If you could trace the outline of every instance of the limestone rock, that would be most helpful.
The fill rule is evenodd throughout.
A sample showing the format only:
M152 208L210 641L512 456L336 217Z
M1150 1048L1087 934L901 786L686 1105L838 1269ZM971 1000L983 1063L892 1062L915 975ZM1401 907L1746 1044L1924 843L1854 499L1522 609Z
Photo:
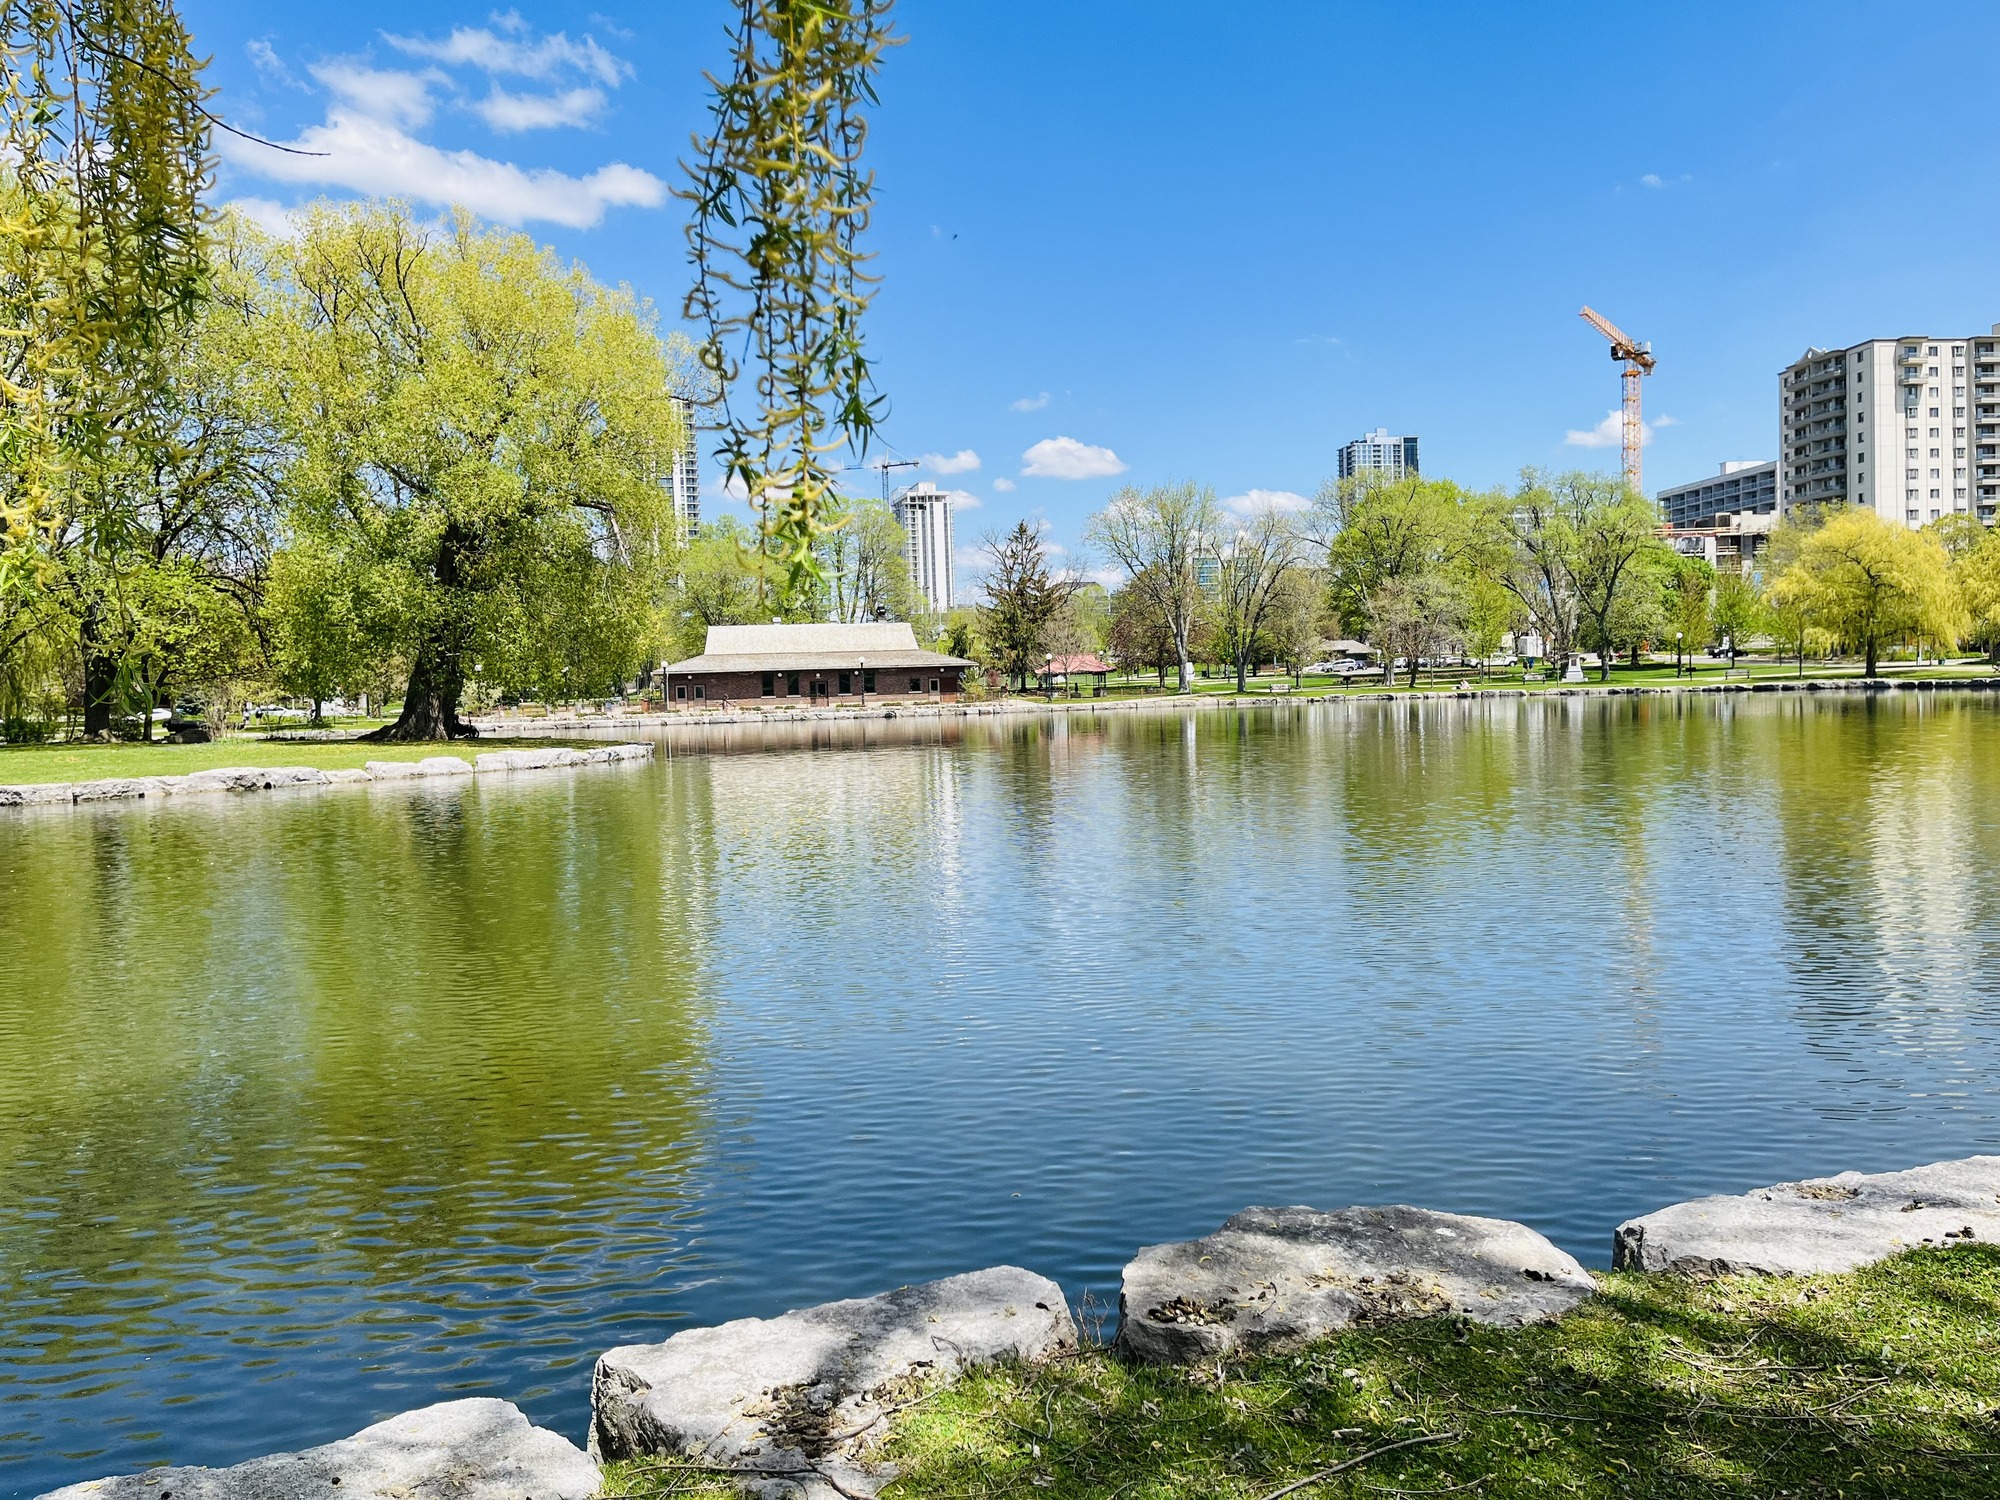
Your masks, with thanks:
M359 1500L588 1500L601 1486L596 1464L566 1439L535 1426L512 1404L489 1397L442 1403L393 1417L338 1442L300 1452L269 1456L226 1468L175 1467L91 1481L50 1492L39 1500L160 1500L170 1492L174 1500L326 1500L330 1495Z
M1983 1155L1895 1172L1867 1175L1850 1171L1832 1177L1770 1186L1740 1196L1718 1195L1673 1205L1622 1223L1613 1234L1613 1268L1705 1276L1739 1274L1811 1274L1844 1272L1921 1245L1953 1245L1973 1240L2000 1241L2000 1156Z
M0 786L0 806L67 804L74 802L74 786L71 782Z
M461 758L452 756L434 756L415 761L368 761L365 766L372 780L385 781L472 774L473 766Z
M123 800L143 798L148 790L148 778L109 778L71 784L73 799L77 803L111 800Z
M353 767L331 769L324 773L329 784L348 784L370 782L373 778L365 768Z
M828 1493L826 1474L854 1492L854 1456L881 1433L890 1410L933 1380L996 1361L1036 1359L1075 1348L1076 1331L1058 1285L1017 1267L998 1267L904 1288L874 1297L834 1302L766 1319L748 1319L682 1332L660 1344L620 1347L599 1357L593 1379L592 1453L602 1459L673 1453L742 1468L778 1496L788 1487L807 1497Z
M1304 1207L1252 1207L1232 1217L1213 1236L1145 1248L1124 1268L1117 1348L1130 1356L1157 1363L1198 1363L1236 1351L1276 1350L1305 1344L1352 1325L1451 1315L1500 1326L1557 1319L1591 1295L1596 1286L1581 1264L1536 1232L1515 1222L1392 1206L1322 1211Z

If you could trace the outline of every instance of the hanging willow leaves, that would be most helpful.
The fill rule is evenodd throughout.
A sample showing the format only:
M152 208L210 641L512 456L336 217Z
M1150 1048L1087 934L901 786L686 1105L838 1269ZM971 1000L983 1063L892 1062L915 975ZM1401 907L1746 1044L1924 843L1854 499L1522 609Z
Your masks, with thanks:
M867 127L862 108L877 103L873 77L888 45L890 0L743 0L732 36L733 70L727 80L709 75L716 94L712 134L697 137L689 240L697 278L685 311L708 330L702 357L723 388L722 436L716 453L758 513L758 550L783 571L787 609L803 608L819 579L815 543L841 519L829 456L842 449L864 455L879 413L859 324L874 285L858 246L872 206L873 176L860 165ZM755 415L746 415L730 404L729 391L746 363L754 372Z
M0 0L0 333L0 597L21 577L65 512L58 499L100 453L127 411L163 379L161 364L172 334L198 306L206 279L200 199L209 182L209 116L187 32L169 0Z

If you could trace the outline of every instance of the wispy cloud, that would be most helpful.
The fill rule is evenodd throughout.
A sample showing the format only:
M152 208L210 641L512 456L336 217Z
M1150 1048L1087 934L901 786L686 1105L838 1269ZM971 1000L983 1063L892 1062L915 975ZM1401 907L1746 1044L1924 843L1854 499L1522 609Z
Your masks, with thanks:
M1037 442L1025 451L1023 474L1030 477L1078 480L1106 477L1125 472L1128 467L1110 448L1087 444L1068 436L1058 436Z
M562 127L583 127L594 123L603 112L608 101L603 89L595 87L579 87L558 93L540 94L513 93L495 84L485 96L470 106L494 130L503 133Z
M547 81L572 73L591 78L608 87L616 87L634 72L630 64L603 48L589 33L574 41L561 31L535 39L531 28L515 10L494 16L487 27L457 27L444 39L383 33L386 43L407 55L430 59L444 64L470 66L489 75L509 75Z
M982 508L983 501L976 494L963 489L953 489L945 492L954 509L968 510Z
M1020 398L1010 403L1010 409L1017 412L1032 412L1046 409L1051 403L1051 394L1047 391L1042 391L1035 396Z
M582 175L522 166L467 150L445 150L420 137L435 115L439 98L457 89L452 77L435 66L417 70L376 67L364 59L335 56L311 66L310 75L330 96L323 123L307 127L286 144L302 155L277 152L237 137L223 137L217 145L233 167L269 181L376 196L396 196L439 207L458 204L488 218L514 224L549 222L573 228L592 228L614 207L659 207L667 198L666 185L649 171L615 161ZM512 14L475 33L461 29L445 44L391 37L405 51L535 76L562 66L587 69L614 82L624 65L586 37L584 46L559 35L536 40ZM496 130L516 131L556 125L589 123L603 107L604 93L592 85L546 95L517 95L496 86L472 107ZM266 72L284 64L267 46Z
M946 475L973 471L980 468L981 461L976 451L968 448L954 454L924 453L919 459L922 466L937 474Z
M288 88L301 89L308 87L292 73L267 40L254 39L246 43L245 50L258 74L268 82Z
M1613 409L1593 428L1585 430L1571 429L1565 432L1565 445L1593 449L1623 447L1623 419L1621 410ZM1676 418L1663 414L1652 420L1641 422L1641 447L1652 442L1656 430L1679 425Z
M1254 488L1244 493L1229 497L1224 502L1225 507L1233 513L1246 517L1265 511L1296 512L1305 510L1311 503L1308 498L1295 492Z
M992 482L992 487L996 492L1007 493L1015 492L1017 486L1013 480L1005 477L996 477Z

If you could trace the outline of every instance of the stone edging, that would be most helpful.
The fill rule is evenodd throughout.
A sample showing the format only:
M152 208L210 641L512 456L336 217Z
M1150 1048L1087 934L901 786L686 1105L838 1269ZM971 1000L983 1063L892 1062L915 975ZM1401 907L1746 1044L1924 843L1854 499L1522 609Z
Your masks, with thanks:
M1015 698L960 704L905 704L873 709L791 709L669 712L548 719L492 719L477 721L481 732L515 734L594 730L811 723L854 723L899 719L951 719L1201 708L1273 707L1287 704L1372 703L1407 701L1697 695L1756 693L1835 692L1872 694L1912 690L2000 691L2000 675L1982 678L1772 679L1718 682L1556 685L1540 688L1487 686L1468 689L1384 689L1354 692L1314 692L1244 695L1170 695L1114 700L1079 699L1044 702Z
M0 807L63 805L272 790L295 787L364 784L563 768L650 760L655 752L652 743L638 742L593 748L517 749L479 753L471 763L458 756L435 756L413 761L370 761L363 768L261 767L217 768L183 775L101 779L92 781L0 786Z

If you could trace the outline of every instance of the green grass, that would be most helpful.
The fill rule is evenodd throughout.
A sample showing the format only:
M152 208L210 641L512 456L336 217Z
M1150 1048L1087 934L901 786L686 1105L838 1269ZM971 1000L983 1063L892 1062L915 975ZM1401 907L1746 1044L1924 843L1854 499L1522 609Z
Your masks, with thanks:
M1968 1497L2000 1494L2000 1248L1980 1246L1910 1254L1847 1276L1696 1283L1673 1277L1603 1274L1598 1298L1556 1325L1504 1331L1442 1320L1357 1330L1297 1354L1190 1370L1128 1367L1099 1350L1037 1368L999 1368L970 1377L900 1413L876 1454L902 1468L884 1500L968 1500L1005 1495L1070 1500L1259 1500L1337 1464L1360 1463L1292 1493L1309 1498L1454 1493L1485 1497ZM630 1497L725 1495L715 1475L659 1460L613 1466L606 1493Z
M121 743L105 744L64 743L38 746L0 746L0 786L181 774L223 767L306 766L324 770L362 767L366 762L415 760L436 755L455 755L468 761L482 750L573 745L589 748L607 742L549 737L525 739L485 738L441 744L364 744L353 741L271 740L245 737L197 745Z

